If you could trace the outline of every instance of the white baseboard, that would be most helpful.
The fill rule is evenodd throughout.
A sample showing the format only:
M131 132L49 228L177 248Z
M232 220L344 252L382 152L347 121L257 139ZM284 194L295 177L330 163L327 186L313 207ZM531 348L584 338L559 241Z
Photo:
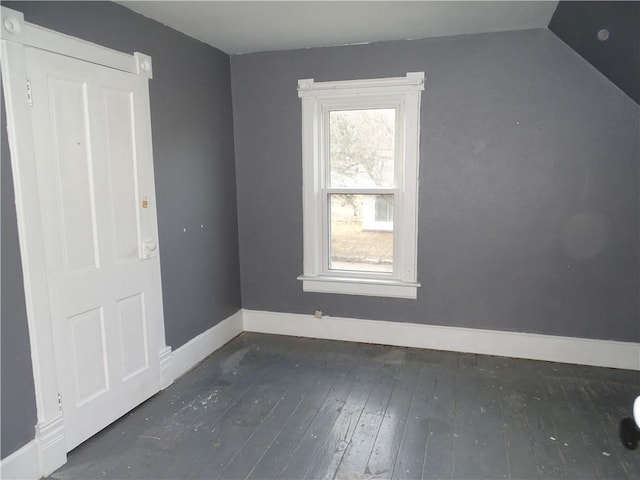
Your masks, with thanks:
M185 344L173 351L171 355L171 362L168 368L170 371L169 377L174 380L185 374L212 353L240 334L243 330L242 310L239 311L219 323L201 334L195 337Z
M49 421L35 426L35 439L31 441L7 457L0 461L0 479L7 480L20 480L24 479L33 480L49 475L66 463L66 450L63 419L61 415Z
M346 318L324 316L318 319L311 315L243 310L243 331L389 345L491 355L624 369L640 370L640 344L636 343L489 330Z
M6 480L21 480L25 479L32 480L42 477L39 454L39 446L38 441L34 439L7 457L0 461L0 478Z
M40 476L46 476L50 474L66 463L67 455L67 450L65 440L64 420L62 415L59 415L49 421L36 425L36 438L39 448Z
M160 350L159 355L160 384L160 389L163 390L165 389L173 383L174 379L171 368L173 362L172 351L170 346L166 346Z

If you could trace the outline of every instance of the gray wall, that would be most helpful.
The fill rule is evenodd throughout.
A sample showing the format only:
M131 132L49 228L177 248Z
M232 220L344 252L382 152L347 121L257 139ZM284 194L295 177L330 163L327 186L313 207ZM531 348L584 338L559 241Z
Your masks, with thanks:
M5 6L24 12L27 21L125 52L141 51L153 57L154 78L150 82L151 113L157 198L165 322L167 343L175 349L238 310L241 304L239 277L237 219L229 57L221 52L114 3L96 2L2 2ZM10 192L5 189L6 127L2 124L3 167L2 248L2 458L33 437L34 414L32 377L24 309L19 259L15 244L16 232L15 217L5 213L5 207L13 204ZM5 311L5 293L13 300ZM8 419L15 414L15 422Z
M34 427L37 418L24 293L18 236L16 226L16 215L12 177L8 144L5 140L6 134L6 115L2 96L0 124L2 136L0 156L0 212L1 232L0 253L1 257L0 294L0 364L1 368L0 413L1 418L0 439L0 452L2 458L34 438Z
M243 308L308 314L320 309L328 315L629 341L640 341L639 314L638 105L548 30L524 31L330 48L251 54L231 57ZM427 87L423 95L420 164L418 280L423 283L416 300L305 293L296 277L302 272L301 106L296 91L297 79L312 78L321 81L404 75L407 71L425 71Z

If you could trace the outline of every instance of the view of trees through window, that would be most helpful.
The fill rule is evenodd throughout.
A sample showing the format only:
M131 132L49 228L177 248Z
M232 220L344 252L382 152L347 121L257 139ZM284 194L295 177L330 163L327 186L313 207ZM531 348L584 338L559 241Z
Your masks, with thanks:
M393 194L360 194L357 189L388 189L394 187L395 133L396 110L391 107L361 110L333 110L329 114L329 188L352 189L353 193L332 193L329 200L330 232L330 269L382 272L391 273L393 268Z

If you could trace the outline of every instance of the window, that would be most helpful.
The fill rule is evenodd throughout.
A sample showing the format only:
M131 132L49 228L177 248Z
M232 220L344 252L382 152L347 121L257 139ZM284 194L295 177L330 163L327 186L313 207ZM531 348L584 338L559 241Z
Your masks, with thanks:
M312 79L298 80L298 93L302 101L304 220L304 271L300 278L304 291L411 298L416 298L419 285L416 278L418 173L420 96L424 86L424 72L412 72L403 77L350 81L316 82Z

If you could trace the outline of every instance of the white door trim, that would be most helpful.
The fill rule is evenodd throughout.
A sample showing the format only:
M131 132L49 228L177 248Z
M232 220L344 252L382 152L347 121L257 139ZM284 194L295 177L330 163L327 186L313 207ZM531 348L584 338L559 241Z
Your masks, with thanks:
M138 52L131 55L111 49L39 26L24 21L24 15L20 12L2 6L0 16L2 23L0 39L44 50L130 73L139 74L148 78L152 78L152 66L150 57Z
M37 48L142 76L148 79L152 77L152 65L150 56L139 53L128 55L25 22L21 12L1 7L0 28L1 67L7 117L7 126L14 186L18 229L34 380L37 412L36 439L40 447L41 475L48 475L67 461L64 434L64 418L59 401L59 390L55 358L50 305L47 282L44 242L38 193L34 144L28 100L25 46ZM169 347L164 346L158 354L166 373L171 358ZM169 385L173 379L163 377L162 384L163 388ZM164 328L161 328L161 345L165 345ZM145 92L148 102L148 87Z

